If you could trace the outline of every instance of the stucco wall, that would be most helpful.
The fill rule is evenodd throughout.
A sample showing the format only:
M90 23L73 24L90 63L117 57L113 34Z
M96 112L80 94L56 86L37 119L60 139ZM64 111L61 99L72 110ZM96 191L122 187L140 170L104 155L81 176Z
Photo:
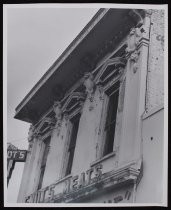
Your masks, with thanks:
M143 120L142 138L143 140L143 176L138 186L136 196L136 203L161 203L162 201L163 187L163 158L164 130L164 111L162 108L161 110Z
M66 144L66 140L68 131L68 125L64 117L61 123L61 127L58 127L56 123L55 127L53 129L51 137L50 147L49 154L48 154L46 166L43 180L42 187L45 187L53 183L59 179L60 177L61 170L62 164L62 160L64 149L64 145Z

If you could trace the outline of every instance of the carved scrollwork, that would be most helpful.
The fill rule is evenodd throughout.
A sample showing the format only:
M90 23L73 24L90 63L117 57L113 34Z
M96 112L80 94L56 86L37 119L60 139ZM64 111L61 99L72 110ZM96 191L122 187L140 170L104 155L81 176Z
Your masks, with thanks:
M139 29L140 28L132 28L130 31L127 41L127 46L126 51L129 55L130 54L135 51L139 43L140 37L141 37L141 33Z
M128 37L127 42L127 46L126 51L128 54L130 58L130 60L131 68L133 69L133 73L136 73L138 68L138 65L137 64L140 52L137 50L138 44L139 46L139 41L141 37L141 33L139 29L137 28L132 28Z
M86 92L90 95L92 95L94 92L95 86L94 77L92 73L90 72L87 73L87 71L84 76L85 81L84 79L84 85L86 88Z
M70 94L70 95L65 102L62 108L63 112L64 113L68 113L69 116L72 112L73 112L80 108L82 104L83 102L84 104L85 98L85 94L80 92L74 92Z
M55 114L56 124L57 132L57 136L59 136L61 128L62 120L62 114L63 110L62 112L62 106L60 101L55 101L53 106L53 110Z
M130 58L131 64L132 62L133 73L136 73L138 68L138 63L137 65L138 61L138 60L140 52L137 50L136 50L131 54Z
M88 99L89 99L91 104L90 105L89 109L90 111L94 108L93 105L94 96L95 86L94 77L92 73L90 72L87 73L87 71L84 76L84 81L83 85L86 87L86 91L88 95Z
M66 111L62 114L64 114L64 119L67 121L69 119L69 115L67 111Z
M53 110L55 114L55 118L57 121L61 121L62 117L62 109L61 102L59 101L55 101L53 106Z
M35 129L33 125L31 124L29 129L28 136L28 142L31 142L33 140L34 134Z

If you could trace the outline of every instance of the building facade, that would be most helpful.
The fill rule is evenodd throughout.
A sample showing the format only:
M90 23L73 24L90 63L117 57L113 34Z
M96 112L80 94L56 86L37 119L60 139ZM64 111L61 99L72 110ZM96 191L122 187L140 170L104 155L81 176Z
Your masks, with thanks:
M31 123L28 139L29 146L18 198L18 203L161 203L163 199L163 160L164 130L164 10L122 9L100 9L86 26L64 52L43 76L18 106L16 110L15 118Z

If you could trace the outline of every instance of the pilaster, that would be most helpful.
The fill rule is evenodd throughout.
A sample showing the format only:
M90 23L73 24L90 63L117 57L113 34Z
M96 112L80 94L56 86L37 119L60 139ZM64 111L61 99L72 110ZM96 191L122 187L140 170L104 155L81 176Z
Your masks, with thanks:
M130 33L128 37L127 46L128 46L126 50L127 54L126 56L128 60L127 64L126 77L126 84L124 104L123 117L123 124L121 134L121 139L119 155L119 164L123 164L127 162L141 158L142 154L141 153L141 143L142 139L141 132L141 117L145 110L146 81L147 71L148 55L149 39L149 35L150 23L149 16L146 16L144 20L143 25L139 28L131 29Z

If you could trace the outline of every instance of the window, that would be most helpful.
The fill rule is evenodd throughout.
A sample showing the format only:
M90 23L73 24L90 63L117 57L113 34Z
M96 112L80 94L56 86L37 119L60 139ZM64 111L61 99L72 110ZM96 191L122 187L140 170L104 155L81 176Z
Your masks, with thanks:
M105 125L104 129L105 133L105 141L104 145L103 156L104 156L112 152L113 151L114 139L115 131L116 119L118 103L119 93L119 87L112 92L108 93L109 97L108 105L107 110L107 116Z
M68 149L68 159L66 171L65 176L66 176L71 173L72 166L74 155L74 154L76 143L77 136L78 130L79 125L80 115L75 116L77 117L72 118L71 122L72 124L72 129L70 137L70 141Z
M50 137L46 139L45 138L44 143L45 145L43 146L45 146L42 159L40 170L40 176L38 186L38 190L41 189L42 185L43 179L44 174L47 160L47 158L49 150L50 141Z

